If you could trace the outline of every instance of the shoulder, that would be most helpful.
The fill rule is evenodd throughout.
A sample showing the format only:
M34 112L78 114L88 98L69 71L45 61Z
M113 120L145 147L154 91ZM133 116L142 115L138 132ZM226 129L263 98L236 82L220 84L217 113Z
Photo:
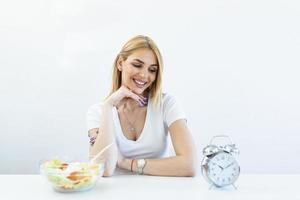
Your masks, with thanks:
M183 108L182 107L179 99L176 95L168 93L163 93L162 96L162 106L163 112L167 112L171 110L175 110Z
M167 93L162 93L162 99L163 103L175 98L173 94Z
M171 104L173 104L177 102L178 102L178 97L173 94L167 93L163 93L162 96L162 103L163 107L165 107Z
M97 128L99 127L99 123L101 119L101 104L103 103L96 103L92 105L88 108L88 109L86 113L87 130L89 131L90 129Z
M163 101L165 100L173 97L173 95L169 93L162 93L162 97Z
M92 104L92 105L88 107L87 114L87 115L92 114L96 114L100 115L101 108L102 102L97 102L99 103Z
M162 107L163 105L162 111L164 120L167 124L168 127L175 121L179 119L184 119L186 118L182 107L180 101L179 103L178 97L172 94L167 93L163 93L162 102Z

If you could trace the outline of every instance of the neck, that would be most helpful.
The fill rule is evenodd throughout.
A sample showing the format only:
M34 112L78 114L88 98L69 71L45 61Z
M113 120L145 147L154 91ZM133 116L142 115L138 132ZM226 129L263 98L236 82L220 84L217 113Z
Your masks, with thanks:
M133 111L137 109L138 107L139 109L139 103L134 100L130 98L129 98L124 105L124 108L129 109L127 110Z

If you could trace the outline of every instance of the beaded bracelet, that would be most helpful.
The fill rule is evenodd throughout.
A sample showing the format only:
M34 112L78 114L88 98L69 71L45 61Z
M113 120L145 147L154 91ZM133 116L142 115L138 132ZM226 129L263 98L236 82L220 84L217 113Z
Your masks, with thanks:
M90 138L90 143L89 141L90 145L94 145L96 138L96 136Z
M96 133L97 135L92 137L91 137L89 133L88 135L90 138L90 142L89 140L90 145L94 145L95 141L99 132L99 129L97 129Z
M134 159L132 159L131 162L131 172L133 172L133 165Z

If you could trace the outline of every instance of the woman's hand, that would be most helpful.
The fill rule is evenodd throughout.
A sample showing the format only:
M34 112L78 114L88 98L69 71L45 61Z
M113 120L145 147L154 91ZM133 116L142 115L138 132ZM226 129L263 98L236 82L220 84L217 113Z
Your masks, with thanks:
M121 169L125 169L131 171L131 159L129 159L122 157L118 157L117 166L117 167Z
M118 167L122 169L123 167L124 169L125 159L121 154L120 152L119 152L117 164Z
M146 98L141 95L136 94L130 90L125 86L121 86L119 89L109 96L107 100L104 102L111 104L109 105L117 106L117 107L123 104L129 98L130 98L138 102L141 106L147 104L147 98Z

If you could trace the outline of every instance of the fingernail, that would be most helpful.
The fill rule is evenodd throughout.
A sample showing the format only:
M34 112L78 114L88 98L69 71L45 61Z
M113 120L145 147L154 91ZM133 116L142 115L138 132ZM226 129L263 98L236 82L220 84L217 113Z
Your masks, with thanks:
M145 103L141 100L139 100L139 104L141 107L145 105Z
M140 102L140 107L144 107L147 106L147 103L144 103Z
M139 99L140 102L144 103L146 102L142 99Z

